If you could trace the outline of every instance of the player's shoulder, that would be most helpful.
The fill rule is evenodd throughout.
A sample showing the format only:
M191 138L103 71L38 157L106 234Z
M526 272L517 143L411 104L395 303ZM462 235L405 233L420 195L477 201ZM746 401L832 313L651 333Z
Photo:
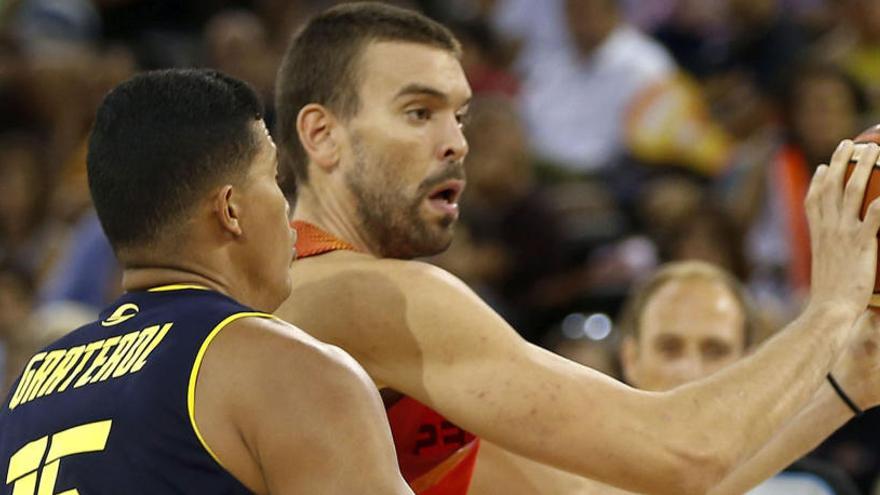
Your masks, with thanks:
M357 381L363 381L363 371L354 359L339 347L320 341L299 328L277 318L243 318L235 322L225 346L230 350L238 350L239 355L244 355L256 369L258 373L273 375L292 373L300 377L305 372L313 371L315 381L334 380L346 375ZM245 352L240 351L243 347L249 349Z
M425 262L350 256L319 267L315 264L293 276L293 290L289 298L276 312L281 318L299 325L306 331L324 341L338 345L352 354L362 363L383 362L387 353L394 353L415 335L433 331L433 326L423 324L427 320L444 321L453 307L466 314L472 305L480 304L479 299L466 285L445 270Z
M379 280L386 282L386 288L395 288L404 290L408 292L419 289L426 289L443 291L444 289L455 290L465 289L466 285L451 273L435 265L423 261L383 258L360 261L349 266L352 274L361 276L346 277L349 283L362 285Z
M380 403L375 385L360 365L346 353L337 347L321 342L294 326L273 318L247 317L235 321L222 331L208 348L203 367L199 374L200 385L195 400L215 407L212 413L233 419L236 428L249 437L265 430L276 436L278 430L297 425L294 431L287 432L298 443L309 442L328 434L327 425L344 424L363 403L373 401L374 406Z
M313 356L318 359L338 360L340 351L335 347L318 340L294 325L274 317L255 317L251 318L242 318L234 323L235 327L231 333L232 338L256 349L271 349L276 353L287 354L301 354L305 356Z

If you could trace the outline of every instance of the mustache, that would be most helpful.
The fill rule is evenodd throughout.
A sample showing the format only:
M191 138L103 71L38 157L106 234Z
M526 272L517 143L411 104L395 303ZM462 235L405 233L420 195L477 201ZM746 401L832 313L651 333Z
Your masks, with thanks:
M449 180L465 180L466 176L463 161L455 161L457 162L452 162L439 173L437 175L427 178L419 187L419 191L424 194L433 189L437 186Z

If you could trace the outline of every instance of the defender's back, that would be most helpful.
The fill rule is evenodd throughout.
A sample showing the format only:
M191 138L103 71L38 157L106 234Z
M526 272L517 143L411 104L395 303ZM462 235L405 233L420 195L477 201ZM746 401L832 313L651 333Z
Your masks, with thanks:
M0 409L0 474L5 478L0 493L19 495L54 493L129 494L182 493L251 493L221 466L202 439L193 419L194 392L201 359L212 338L226 325L242 317L272 317L254 311L221 294L196 286L167 286L125 294L103 312L99 320L80 328L33 356Z

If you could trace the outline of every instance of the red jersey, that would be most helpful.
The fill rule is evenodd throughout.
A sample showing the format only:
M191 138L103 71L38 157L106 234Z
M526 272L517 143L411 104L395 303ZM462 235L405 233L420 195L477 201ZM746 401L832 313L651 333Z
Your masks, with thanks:
M480 440L474 435L460 428L429 407L412 398L386 387L380 391L385 405L395 445L400 471L415 493L422 495L465 495L472 477ZM300 259L338 250L356 250L353 246L306 222L295 221L291 224L297 231L296 250Z

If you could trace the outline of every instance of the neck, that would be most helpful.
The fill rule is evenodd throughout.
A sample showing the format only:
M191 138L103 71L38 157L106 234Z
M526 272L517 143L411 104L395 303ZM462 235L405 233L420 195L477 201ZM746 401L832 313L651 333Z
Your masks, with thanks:
M198 271L182 267L166 267L153 266L149 267L126 268L122 273L122 287L124 291L144 290L167 285L198 285L230 297L240 303L253 308L265 310L268 306L256 295L259 291L250 290L243 284L236 284L215 273L211 273L202 270Z
M125 291L145 290L150 288L171 285L198 285L227 295L232 296L231 285L221 278L183 266L140 266L125 268L122 275L122 286Z
M245 284L236 283L224 274L193 264L178 264L163 266L155 264L140 266L127 266L122 273L122 286L125 291L144 290L169 285L197 285L228 296L240 303L248 306L258 308L262 307L259 300L253 296L253 292L248 289Z
M361 252L380 256L379 251L357 220L357 213L353 201L344 201L331 194L318 195L309 185L303 185L298 191L297 201L293 216L293 220L308 222L318 227L337 238L346 242Z

